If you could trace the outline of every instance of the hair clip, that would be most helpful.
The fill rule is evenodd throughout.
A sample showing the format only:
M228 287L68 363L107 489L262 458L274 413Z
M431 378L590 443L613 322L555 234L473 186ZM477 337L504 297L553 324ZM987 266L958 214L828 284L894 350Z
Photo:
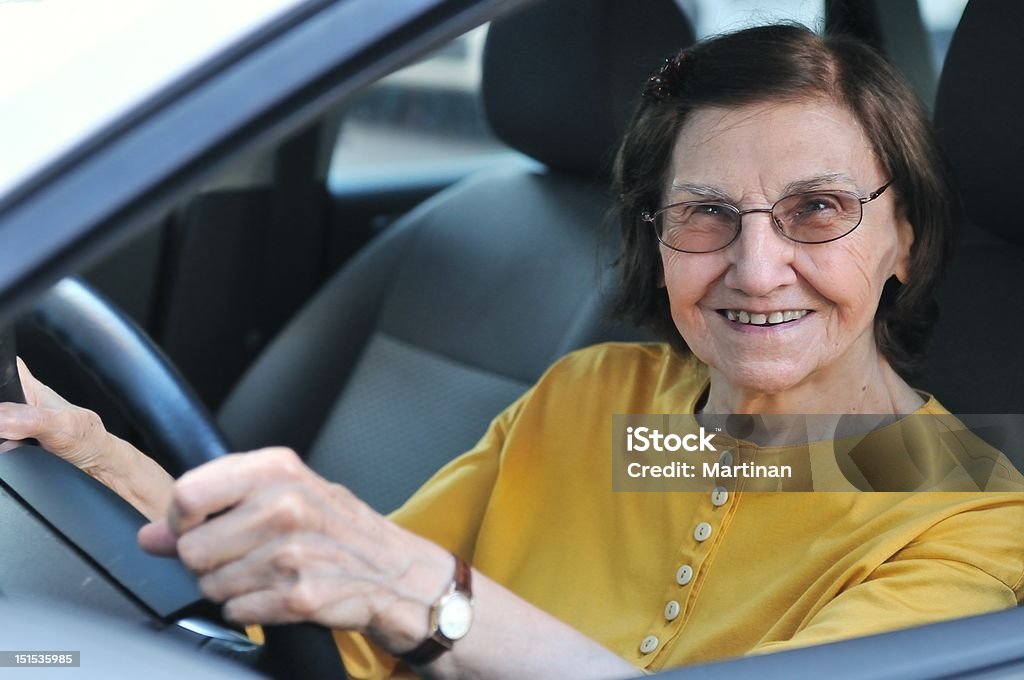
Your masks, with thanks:
M660 68L648 78L642 96L646 98L660 103L678 94L682 86L683 67L687 59L686 51L680 51L674 56L667 58Z

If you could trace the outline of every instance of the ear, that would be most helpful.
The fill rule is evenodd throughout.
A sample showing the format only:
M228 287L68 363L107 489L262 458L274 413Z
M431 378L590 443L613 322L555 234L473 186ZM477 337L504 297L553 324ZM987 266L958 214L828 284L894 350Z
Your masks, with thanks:
M912 248L914 241L914 231L912 226L905 218L901 218L897 223L897 227L898 249L893 274L903 284L908 283Z

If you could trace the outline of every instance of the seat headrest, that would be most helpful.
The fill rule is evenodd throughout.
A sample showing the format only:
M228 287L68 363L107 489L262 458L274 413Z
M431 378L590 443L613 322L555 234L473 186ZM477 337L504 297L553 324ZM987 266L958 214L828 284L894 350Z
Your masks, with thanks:
M649 75L670 55L694 41L693 29L673 0L546 0L492 24L488 32L483 59L483 101L492 130L507 144L552 168L585 177L599 178L609 176L614 153Z
M1024 4L1014 0L973 0L966 8L952 39L940 80L935 109L935 122L940 140L949 157L959 181L966 214L971 223L1015 243L1024 243L1022 220L1006 206L1021 190L1021 160L1024 156L1024 89L1021 74L1024 70L1024 41L1019 33L1024 23Z

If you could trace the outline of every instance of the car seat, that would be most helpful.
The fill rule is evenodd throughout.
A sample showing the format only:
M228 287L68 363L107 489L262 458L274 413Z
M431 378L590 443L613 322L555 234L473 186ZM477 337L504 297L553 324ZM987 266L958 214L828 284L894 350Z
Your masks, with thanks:
M320 474L343 483L381 512L394 509L445 462L473 445L492 418L530 386L554 360L573 349L632 333L609 323L606 314L614 247L598 248L602 220L611 203L607 184L615 148L647 77L669 54L693 41L692 29L672 0L649 0L640 12L630 0L561 0L536 4L491 26L484 53L483 98L490 126L506 143L542 164L538 169L517 164L472 175L420 205L357 255L324 286L249 369L225 401L218 418L233 444L242 450L276 443L295 447Z
M922 386L935 394L954 413L1024 413L1024 396L1019 379L1024 373L1024 355L1016 328L1021 308L1024 231L1019 226L1024 219L1015 207L1018 180L1024 179L1020 163L1024 153L1024 88L1020 87L1020 74L1024 69L1024 44L1019 33L1024 21L1024 4L1008 0L970 1L953 36L940 79L934 119L941 142L951 162L960 186L966 221L948 273L939 291L940 319Z

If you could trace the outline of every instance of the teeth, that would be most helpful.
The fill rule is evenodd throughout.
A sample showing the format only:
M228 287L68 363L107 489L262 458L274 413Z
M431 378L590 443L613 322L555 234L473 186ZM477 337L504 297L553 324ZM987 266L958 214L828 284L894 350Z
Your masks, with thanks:
M761 325L782 323L796 320L805 316L810 310L796 310L774 311L769 314L759 313L752 313L742 310L725 310L725 314L728 320L745 324Z

